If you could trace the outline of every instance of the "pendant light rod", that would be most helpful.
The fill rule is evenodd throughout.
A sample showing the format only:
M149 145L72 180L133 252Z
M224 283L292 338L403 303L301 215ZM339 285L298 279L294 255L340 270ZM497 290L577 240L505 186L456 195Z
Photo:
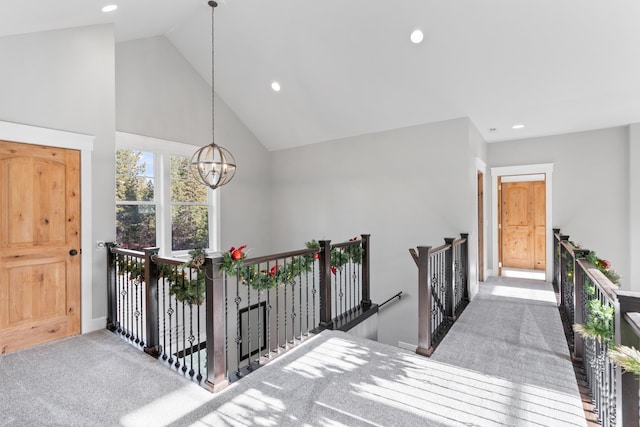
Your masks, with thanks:
M214 112L215 96L215 87L214 83L215 77L215 69L214 40L214 13L215 9L219 4L215 1L211 0L207 2L211 9L211 73L211 83L212 121L212 135L211 140L214 144L215 140L215 136L213 132L215 128L215 116Z
M190 161L190 167L193 177L200 183L209 187L214 190L219 187L227 183L234 177L236 170L236 163L234 157L229 151L215 143L215 65L214 42L214 11L218 4L217 2L212 0L207 2L211 9L211 109L212 123L211 144L202 147L194 153Z

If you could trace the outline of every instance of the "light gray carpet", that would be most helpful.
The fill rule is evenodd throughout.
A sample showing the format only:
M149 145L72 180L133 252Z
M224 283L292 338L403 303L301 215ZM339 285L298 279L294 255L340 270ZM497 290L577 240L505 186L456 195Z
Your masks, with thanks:
M539 425L548 426L585 426L581 404L562 334L559 317L547 293L553 294L548 285L511 281L509 286L497 281L481 285L481 293L470 305L430 360L401 349L327 330L215 396L184 379L106 331L76 337L0 357L0 425L170 426L244 426L248 425L369 426Z

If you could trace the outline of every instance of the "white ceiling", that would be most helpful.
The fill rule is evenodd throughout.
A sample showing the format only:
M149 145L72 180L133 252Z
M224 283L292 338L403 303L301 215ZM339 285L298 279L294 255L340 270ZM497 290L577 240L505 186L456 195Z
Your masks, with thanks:
M640 122L640 1L636 0L323 0L221 0L215 13L216 91L267 147L272 150L460 117L470 117L487 141L491 142L608 127ZM118 41L164 34L207 80L211 80L210 9L203 0L0 0L0 36L109 22L114 22ZM425 41L419 45L409 43L409 33L418 27L425 32ZM119 4L118 11L105 15L99 8L110 2ZM283 90L276 94L269 87L273 79L280 82ZM524 129L512 130L512 124L525 124Z

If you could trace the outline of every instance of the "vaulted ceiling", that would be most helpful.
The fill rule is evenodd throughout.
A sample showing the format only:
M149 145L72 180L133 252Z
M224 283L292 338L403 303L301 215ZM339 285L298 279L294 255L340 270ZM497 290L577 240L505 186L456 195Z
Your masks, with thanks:
M215 90L267 148L272 150L460 117L469 117L489 142L557 134L640 122L640 2L636 0L386 0L220 0L215 12ZM19 0L0 0L0 36L114 22L117 42L164 34L207 81L211 81L211 9L204 0ZM416 45L408 40L413 29L422 29L425 41ZM112 13L102 13L100 7L113 2L120 7ZM281 92L271 90L273 80L281 83ZM512 129L518 123L525 127Z

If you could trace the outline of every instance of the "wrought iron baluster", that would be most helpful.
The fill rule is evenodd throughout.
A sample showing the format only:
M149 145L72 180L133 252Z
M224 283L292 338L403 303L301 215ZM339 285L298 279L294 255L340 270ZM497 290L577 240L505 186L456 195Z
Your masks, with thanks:
M189 375L192 379L195 373L193 364L194 346L195 338L193 330L193 299L189 299L189 334L188 339L190 346L190 358L189 362L190 364ZM193 282L193 269L189 268L189 287ZM196 286L195 303L199 302L198 284L196 280ZM184 369L186 370L186 354L185 357L185 365Z
M350 258L346 265L345 272L345 306L346 312L350 314L355 312L355 306L353 303L353 268L354 270L353 260Z
M166 284L166 280L165 276L164 271L166 271L166 265L161 265L163 266L159 266L159 272L161 272L159 275L159 285L161 279L162 283L161 289L162 297L162 310L159 310L162 316L162 343L163 341L162 350L162 360L167 361L166 335L167 331L166 326L166 291L167 293Z
M334 310L331 317L333 319L337 319L340 313L338 310L338 298L336 298L336 295L338 295L338 271L336 268L334 274L332 270L333 276L332 280L333 282L333 297L332 295L333 303L333 310Z
M135 329L135 338L134 342L139 345L140 341L140 309L138 306L138 295L140 284L140 276L136 276L133 280L133 284L134 306L133 317L135 317L135 327L132 323L132 333ZM136 262L137 270L139 269L140 263ZM130 319L133 320L133 318Z
M279 353L280 349L280 324L279 326L280 320L279 322L280 316L280 307L279 309L280 304L279 289L280 288L277 284L275 287L276 310L276 340L274 352ZM277 267L277 259L275 262Z
M306 329L305 336L308 336L310 328L309 322L310 318L309 313L309 271L307 270L305 274L305 294L306 316Z
M343 268L339 269L338 273L339 279L338 281L339 285L339 308L338 317L343 318L345 315L344 303L345 303L343 299L344 295L343 290Z
M125 334L124 329L124 320L125 316L124 305L125 307L124 301L125 295L124 278L127 271L123 271L118 265L118 271L116 276L118 295L119 295L118 299L117 297L119 309L118 324L117 331L123 335ZM122 255L118 254L116 260L116 264L119 265Z
M166 339L166 334L168 334L169 338L168 362L170 366L173 362L173 315L175 311L172 305L172 301L173 299L169 293L168 300L168 304L169 306L166 312L169 317L169 327L168 332L165 328L165 341ZM170 273L171 277L177 277L177 267L173 266L169 268L171 269Z
M316 262L314 261L312 265L312 303L313 307L312 314L313 324L313 328L317 327L316 316L316 296L317 292L316 283Z
M303 320L302 315L303 311L302 304L302 266L301 261L302 263L302 259L299 255L297 258L299 269L298 267L299 275L298 273L299 293L299 312L300 316L299 325L299 336L301 340L302 338L302 326Z
M126 256L125 259L126 263L125 264L126 279L125 283L126 293L125 292L126 304L125 317L126 321L125 328L126 333L124 337L128 338L132 337L130 331L132 322L131 321L131 313L129 301L130 301L130 280L131 275L130 264L130 256Z
M273 347L271 343L271 314L272 310L271 301L271 289L267 287L266 292L267 296L266 309L266 352L265 357L271 358L271 351ZM267 272L269 267L269 263L267 263Z
M290 281L291 291L291 315L290 313L291 319L291 338L290 343L293 344L295 343L295 322L296 318L295 305L295 285L296 283L294 277L291 277ZM292 257L291 262L291 267L293 268L294 259ZM286 283L285 286L286 288Z
M284 295L284 299L283 303L284 309L284 342L282 346L282 348L287 349L288 347L287 325L288 321L287 304L287 283L283 284ZM283 267L286 272L286 263L287 265L286 259L287 258L283 259ZM279 283L278 286L280 285Z
M252 352L251 343L251 287L249 283L247 283L247 342L247 352L248 370L250 371L252 370L251 357Z
M186 361L186 356L185 354L187 346L186 344L187 340L187 335L186 337L187 332L186 317L186 303L183 298L182 305L182 349L183 353L182 362L182 371L184 374L187 370ZM183 284L186 279L183 275Z
M357 277L357 297L356 301L358 305L360 305L360 301L362 301L361 290L362 292L362 274L363 264L361 263L359 267L356 269Z
M261 364L262 360L262 351L263 339L262 332L264 317L261 317L261 305L262 289L258 289L257 293L258 321L258 364Z

